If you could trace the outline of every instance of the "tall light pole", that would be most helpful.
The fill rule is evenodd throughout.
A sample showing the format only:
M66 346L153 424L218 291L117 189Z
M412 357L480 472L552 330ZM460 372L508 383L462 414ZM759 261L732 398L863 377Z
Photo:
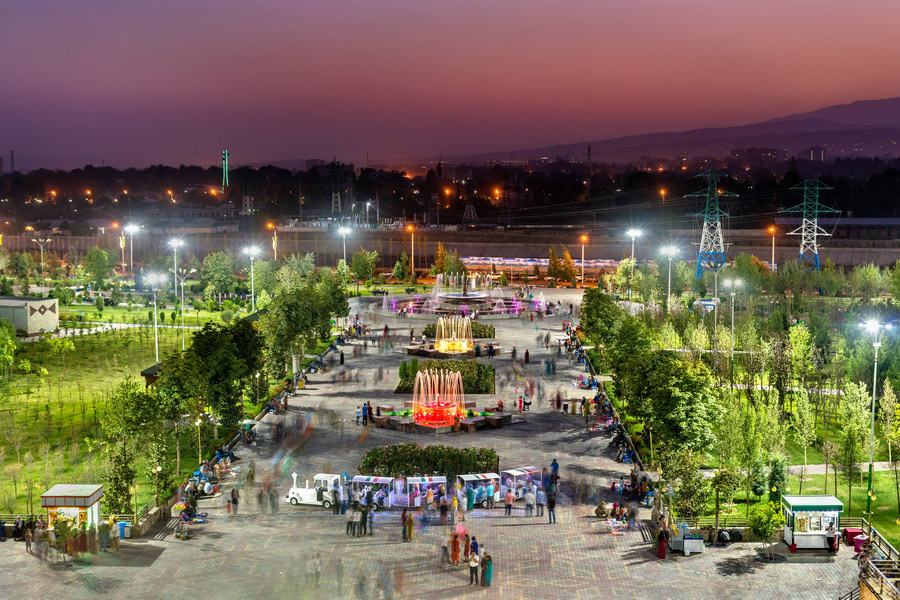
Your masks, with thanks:
M190 275L196 272L196 269L192 268L190 270L182 268L176 272L176 281L180 283L180 303L182 327L182 351L185 351L185 320L184 295L185 281ZM175 289L176 295L178 297L178 288Z
M259 247L253 246L244 248L243 252L249 256L251 265L251 311L255 313L255 283L254 262L256 257L260 251Z
M631 228L626 233L631 239L631 257L632 261L631 276L632 281L634 276L635 262L635 242L636 238L641 236L643 232L639 229ZM631 295L631 282L629 282L629 286L628 290L630 299Z
M154 326L155 358L157 365L159 362L159 346L158 329L157 306L157 293L160 286L166 279L164 275L155 273L147 274L146 281L148 285L150 285L153 291L153 304Z
M411 276L410 281L414 280L415 268L415 257L414 234L415 229L412 224L408 224L406 228L411 234Z
M273 223L272 227L273 233L272 241L273 253L273 260L277 260L277 251L278 243L277 232L277 228Z
M134 276L133 254L134 246L134 234L139 232L141 230L137 225L132 224L125 226L125 231L130 237L130 270Z
M874 352L873 381L872 390L871 411L869 449L869 465L867 499L867 506L866 511L869 515L869 521L871 526L872 515L871 510L871 503L874 498L873 481L874 428L875 418L875 408L877 381L878 363L878 356L881 343L884 332L892 328L891 324L872 320L861 324L872 337Z
M735 335L734 313L736 292L737 288L741 286L742 282L740 279L730 280L732 279L727 279L723 282L726 287L730 289L731 301L731 381L733 387L734 373L734 357Z
M776 270L775 255L775 235L777 231L776 226L770 226L767 231L772 235L771 256L771 267L773 273Z
M371 206L371 202L367 200L366 205L366 228L369 228L369 210Z
M350 229L345 227L341 227L338 231L339 235L341 235L343 243L343 259L346 267L347 266L346 245L346 236L350 233Z
M588 236L583 234L580 238L581 244L581 273L582 287L586 287L585 272L585 245L588 240Z
M42 283L41 285L42 297L45 297L46 293L46 289L44 277L44 246L52 241L50 238L40 238L34 239L34 237L31 241L39 245L40 249L41 277Z
M178 286L177 272L178 268L177 257L178 248L184 245L184 241L178 238L169 240L169 244L173 249L173 268L174 278L175 292L177 296Z
M668 281L666 303L666 311L668 312L670 307L671 289L672 258L677 254L678 250L675 246L667 246L661 249L662 254L668 258Z

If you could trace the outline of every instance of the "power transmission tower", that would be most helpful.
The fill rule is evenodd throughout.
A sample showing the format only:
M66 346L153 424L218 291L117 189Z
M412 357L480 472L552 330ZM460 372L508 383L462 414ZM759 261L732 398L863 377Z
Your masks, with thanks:
M475 208L473 204L466 204L463 217L463 223L471 222L474 223L478 220L477 214Z
M819 200L820 191L833 189L819 180L807 179L791 189L802 190L803 194L803 201L799 204L780 212L785 213L802 213L801 226L787 234L790 235L801 235L801 241L799 259L801 263L812 269L820 270L817 239L820 236L827 236L831 235L818 225L819 214L839 214L839 210L822 204Z
M703 222L701 238L696 270L696 278L700 280L706 271L718 271L725 263L725 245L723 237L722 218L728 215L719 206L719 197L737 197L737 194L718 189L718 172L714 169L699 175L707 178L707 187L705 191L689 194L685 197L703 198L705 202L704 210L696 216L703 216Z
M228 150L222 150L222 169L223 173L222 184L222 191L225 191L229 184L229 154L230 154Z
M332 196L331 211L332 215L337 214L342 214L341 200L340 187L338 179L336 157L331 164L332 170Z

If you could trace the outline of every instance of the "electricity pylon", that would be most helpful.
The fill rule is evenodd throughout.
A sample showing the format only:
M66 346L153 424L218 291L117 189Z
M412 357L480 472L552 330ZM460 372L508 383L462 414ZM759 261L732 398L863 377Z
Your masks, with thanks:
M223 173L222 184L222 191L225 191L229 184L229 180L228 176L229 172L229 154L230 154L228 150L222 150L222 169Z
M822 204L819 200L819 191L833 189L819 180L807 179L791 189L802 190L803 194L803 201L799 204L781 211L783 213L802 213L801 226L787 234L790 235L801 235L801 241L799 259L801 263L812 269L820 270L817 239L820 236L827 236L831 235L818 225L819 214L838 214L839 210Z
M719 197L726 197L734 198L738 195L718 188L718 172L714 169L699 175L707 178L707 190L686 195L686 197L705 198L704 210L696 216L703 216L703 222L701 238L696 270L696 278L700 280L706 271L718 271L725 263L725 245L723 237L722 218L728 214L719 207Z

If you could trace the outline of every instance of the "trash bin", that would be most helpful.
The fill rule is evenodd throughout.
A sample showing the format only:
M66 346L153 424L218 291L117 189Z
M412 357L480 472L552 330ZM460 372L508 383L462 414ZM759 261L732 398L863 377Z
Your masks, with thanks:
M118 522L119 528L119 540L124 539L131 538L131 522Z

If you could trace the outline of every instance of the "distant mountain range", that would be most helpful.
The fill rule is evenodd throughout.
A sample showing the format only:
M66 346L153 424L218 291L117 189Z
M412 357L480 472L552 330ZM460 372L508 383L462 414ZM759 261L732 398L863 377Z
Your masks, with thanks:
M735 148L766 147L785 151L789 157L802 150L817 146L825 147L829 158L844 156L880 156L900 154L900 97L878 100L868 100L832 106L805 113L795 114L758 123L736 126L696 129L687 131L653 133L522 150L444 157L451 162L483 162L491 160L530 160L564 158L584 161L590 144L594 161L626 162L639 160L643 157L667 158L708 156L715 157L728 156Z

